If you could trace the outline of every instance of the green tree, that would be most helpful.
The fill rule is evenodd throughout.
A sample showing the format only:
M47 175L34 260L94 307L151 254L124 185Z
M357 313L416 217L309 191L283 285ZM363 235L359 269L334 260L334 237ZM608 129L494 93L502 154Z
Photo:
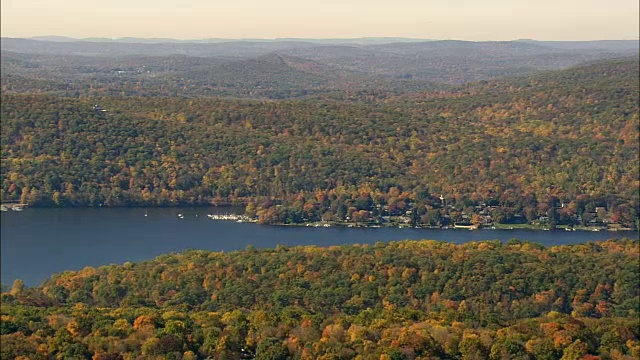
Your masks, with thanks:
M255 359L258 360L286 360L292 358L287 348L282 341L276 338L267 338L259 343L256 350Z

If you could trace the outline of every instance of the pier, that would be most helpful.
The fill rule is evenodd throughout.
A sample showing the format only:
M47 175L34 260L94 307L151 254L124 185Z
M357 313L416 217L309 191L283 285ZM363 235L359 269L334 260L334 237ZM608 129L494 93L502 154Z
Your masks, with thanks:
M1 204L0 205L0 211L7 211L11 210L16 211L21 211L29 204L23 203L3 203Z

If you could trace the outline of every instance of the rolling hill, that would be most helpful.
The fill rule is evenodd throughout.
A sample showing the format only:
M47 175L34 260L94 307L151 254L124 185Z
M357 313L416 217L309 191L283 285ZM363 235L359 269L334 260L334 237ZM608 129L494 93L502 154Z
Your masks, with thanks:
M618 221L634 227L638 206L638 62L637 58L599 62L566 70L462 85L454 89L395 95L379 100L364 94L347 102L324 95L297 100L263 101L211 98L112 96L106 93L89 98L72 99L38 95L3 94L2 103L2 197L49 205L199 204L221 199L256 202L264 198L278 199L297 209L306 204L295 200L301 192L323 192L327 200L333 194L350 204L361 190L381 206L395 201L403 203L399 209L418 206L423 210L443 211L433 194L445 194L463 208L493 201L504 208L500 210L532 220L547 213L549 202L561 201L576 204L569 217L581 214L597 203L617 213ZM221 65L224 74L238 69L255 72L248 78L213 78L233 85L260 79L259 69L269 69L269 79L306 86L329 79L289 66L298 60L272 54L257 60L233 62ZM329 209L338 210L329 203L311 202L307 216L318 219ZM90 110L95 102L110 110L106 118ZM368 200L351 209L370 211ZM266 82L265 91L282 85ZM267 209L278 203L264 203Z

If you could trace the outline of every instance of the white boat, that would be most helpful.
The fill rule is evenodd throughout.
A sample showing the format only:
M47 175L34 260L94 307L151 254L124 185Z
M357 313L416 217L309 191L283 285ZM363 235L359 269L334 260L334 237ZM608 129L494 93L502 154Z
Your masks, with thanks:
M7 211L9 210L8 207L7 207L3 205L1 206L0 207L0 211Z
M213 220L221 220L232 221L241 222L247 221L251 220L247 217L243 215L231 214L207 214L208 217Z
M19 206L13 206L11 209L14 211L23 211L23 207Z
M184 215L181 213L180 212L177 216L179 217L177 218L184 219Z

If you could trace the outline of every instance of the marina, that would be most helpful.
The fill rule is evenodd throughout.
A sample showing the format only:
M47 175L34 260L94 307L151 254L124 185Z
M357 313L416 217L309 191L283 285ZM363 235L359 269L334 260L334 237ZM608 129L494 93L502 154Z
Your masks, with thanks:
M207 217L212 220L222 220L226 221L245 222L257 222L257 220L255 219L249 218L248 216L237 214L230 214L227 213L223 214L207 214Z
M29 204L15 203L5 203L0 205L0 211L6 212L11 210L19 212L24 210L24 208Z

